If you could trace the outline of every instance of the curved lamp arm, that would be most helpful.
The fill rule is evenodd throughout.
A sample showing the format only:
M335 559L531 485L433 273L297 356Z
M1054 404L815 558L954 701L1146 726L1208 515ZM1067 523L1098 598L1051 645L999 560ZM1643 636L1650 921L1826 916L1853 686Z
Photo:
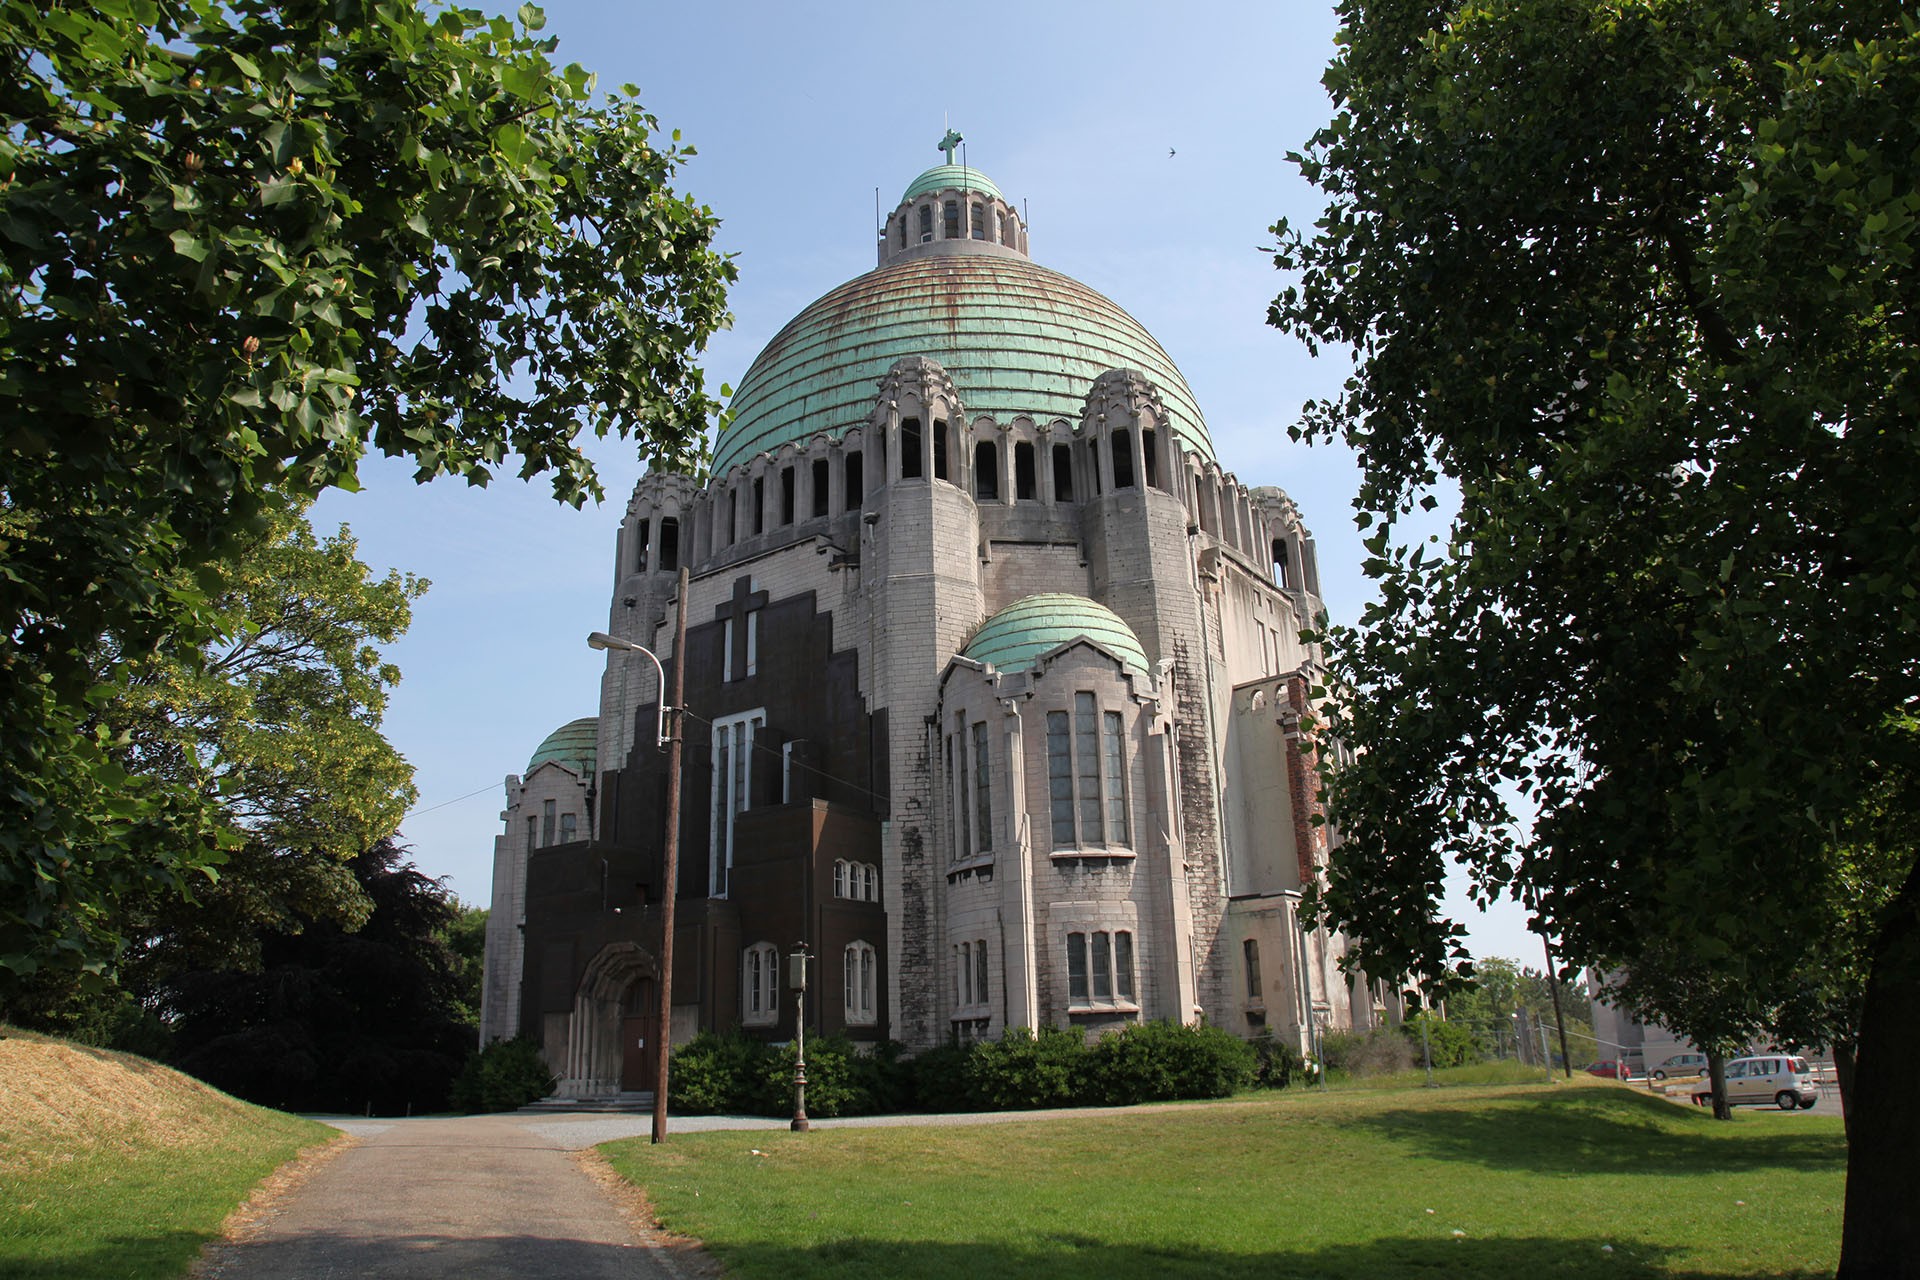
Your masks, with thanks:
M657 746L665 747L670 741L666 725L666 714L669 709L665 701L666 686L663 666L657 656L649 649L637 643L615 637L603 632L592 632L587 639L589 647L598 650L621 650L637 652L647 657L655 667L658 678L657 687L659 694L657 733Z

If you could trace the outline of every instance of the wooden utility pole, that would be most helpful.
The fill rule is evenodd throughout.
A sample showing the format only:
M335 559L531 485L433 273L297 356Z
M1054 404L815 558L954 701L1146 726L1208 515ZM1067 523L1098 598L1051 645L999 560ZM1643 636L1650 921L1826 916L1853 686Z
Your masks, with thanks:
M657 1064L651 1136L652 1144L661 1144L666 1138L673 997L674 942L680 820L683 733L684 663L690 571L683 565L679 571L671 695L666 822L664 850L664 879L662 909L662 941L660 950L659 1011L657 1037Z

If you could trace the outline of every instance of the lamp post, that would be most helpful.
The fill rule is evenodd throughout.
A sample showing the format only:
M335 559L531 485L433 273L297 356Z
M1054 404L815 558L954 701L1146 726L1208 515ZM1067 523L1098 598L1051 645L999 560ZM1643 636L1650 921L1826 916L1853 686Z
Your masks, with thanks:
M805 1110L804 1010L809 955L806 943L803 939L789 957L789 984L796 996L796 1033L795 1108L790 1127L793 1132L807 1132L811 1126Z
M591 633L587 643L594 649L615 649L641 653L652 661L660 678L657 687L660 695L656 745L668 746L667 809L665 819L662 931L659 965L656 1077L650 1142L662 1144L666 1136L671 1037L673 958L677 886L683 732L682 727L689 571L683 566L679 570L674 651L676 662L670 701L666 693L665 674L658 657L647 647L599 632ZM667 712L673 710L672 731L668 731Z

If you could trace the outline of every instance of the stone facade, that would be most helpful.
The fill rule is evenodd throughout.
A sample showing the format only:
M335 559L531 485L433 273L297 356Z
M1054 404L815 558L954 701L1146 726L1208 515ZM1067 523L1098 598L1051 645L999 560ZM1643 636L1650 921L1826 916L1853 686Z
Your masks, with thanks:
M1313 542L1292 502L1276 489L1248 489L1216 462L1189 390L1152 338L1105 300L1026 263L1026 228L990 183L946 165L912 185L879 240L879 267L796 318L747 374L709 482L651 474L637 484L619 534L609 632L687 668L674 1035L738 1026L774 1039L793 1034L793 997L768 965L804 941L816 957L808 1026L918 1048L1040 1024L1098 1032L1142 1018L1207 1022L1308 1045L1311 1024L1348 1028L1399 1016L1390 990L1337 973L1343 940L1300 930L1296 901L1327 851L1298 725L1321 655L1300 633L1321 614ZM665 768L656 740L661 688L646 655L610 650L597 727L598 775L576 787L593 816L569 845L526 844L527 809L546 793L512 778L497 860L483 1035L535 1035L574 1094L646 1086L642 1064L619 1043L638 1034L657 974ZM931 262L953 297L898 316L874 301ZM672 652L680 566L689 568L687 653ZM859 409L828 409L868 370Z

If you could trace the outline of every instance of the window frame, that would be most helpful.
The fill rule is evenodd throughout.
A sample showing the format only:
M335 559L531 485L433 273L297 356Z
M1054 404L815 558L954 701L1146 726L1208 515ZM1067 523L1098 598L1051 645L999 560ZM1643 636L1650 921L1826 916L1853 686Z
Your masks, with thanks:
M1065 932L1067 996L1067 1010L1073 1014L1101 1012L1138 1013L1134 929L1073 927Z
M1133 855L1129 745L1125 712L1106 708L1091 690L1074 690L1069 706L1048 708L1039 729L1045 736L1043 757L1046 764L1050 851L1057 856L1095 850L1095 856L1129 856Z
M752 805L752 757L757 731L766 727L766 712L763 707L712 720L711 762L712 768L709 803L710 827L708 897L728 898L734 855L735 818ZM722 766L722 751L727 753L727 763Z
M876 993L877 954L874 947L863 940L855 939L843 948L843 1015L848 1026L872 1026L878 1023Z
M779 997L780 957L772 943L760 942L743 949L741 973L741 1024L747 1026L766 1026L776 1024L780 1016Z

